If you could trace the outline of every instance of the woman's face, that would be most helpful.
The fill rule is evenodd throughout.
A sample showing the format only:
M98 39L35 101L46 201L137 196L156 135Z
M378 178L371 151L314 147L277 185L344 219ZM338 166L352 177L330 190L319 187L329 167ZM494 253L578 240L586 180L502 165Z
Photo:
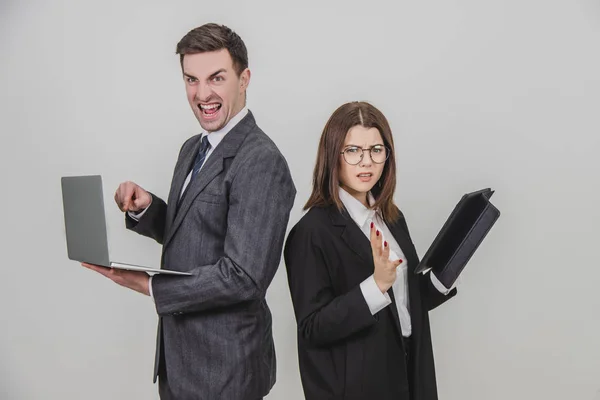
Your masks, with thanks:
M367 206L367 194L379 180L381 176L385 165L386 151L382 137L377 128L367 128L360 125L356 125L347 132L342 150L345 154L340 154L339 158L340 166L340 186L350 194ZM364 150L362 158L356 165L352 165L345 160L355 163L359 159L361 148ZM383 160L380 164L373 162L373 156L377 162Z

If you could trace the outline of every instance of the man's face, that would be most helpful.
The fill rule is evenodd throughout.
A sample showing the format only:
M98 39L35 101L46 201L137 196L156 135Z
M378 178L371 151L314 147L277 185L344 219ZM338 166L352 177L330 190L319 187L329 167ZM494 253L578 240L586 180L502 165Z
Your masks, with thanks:
M245 106L245 92L250 80L250 72L247 68L238 76L233 67L232 59L226 48L218 51L193 54L186 54L183 59L183 75L186 87L187 99L202 128L208 132L220 130Z

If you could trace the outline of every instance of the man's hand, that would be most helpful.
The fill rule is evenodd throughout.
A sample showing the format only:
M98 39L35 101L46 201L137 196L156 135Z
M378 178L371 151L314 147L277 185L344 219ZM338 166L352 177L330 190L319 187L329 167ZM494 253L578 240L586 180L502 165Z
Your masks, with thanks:
M149 288L149 275L144 272L124 270L104 267L86 263L82 263L82 266L97 272L110 279L118 284L148 296L150 295Z
M130 211L133 212L139 212L147 208L151 202L151 195L141 187L133 182L128 181L120 184L115 193L114 198L120 210L124 212Z

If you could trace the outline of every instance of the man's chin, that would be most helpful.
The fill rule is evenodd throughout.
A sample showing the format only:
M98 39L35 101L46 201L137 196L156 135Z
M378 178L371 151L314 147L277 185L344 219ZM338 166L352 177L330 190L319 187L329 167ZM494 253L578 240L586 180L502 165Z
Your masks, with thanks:
M206 121L200 118L199 117L199 122L203 130L210 132L218 131L218 130L222 129L225 124L223 120L217 119L219 120Z

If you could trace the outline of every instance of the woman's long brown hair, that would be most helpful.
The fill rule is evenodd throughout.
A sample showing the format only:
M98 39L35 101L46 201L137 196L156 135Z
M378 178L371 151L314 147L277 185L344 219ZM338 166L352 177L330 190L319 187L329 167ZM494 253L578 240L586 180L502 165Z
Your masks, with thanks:
M304 210L316 206L324 207L335 204L339 210L343 211L343 204L339 197L339 166L342 161L340 155L348 131L353 127L358 125L368 128L376 128L380 133L386 146L390 149L390 154L386 162L380 179L371 190L376 202L370 206L380 210L385 221L389 223L395 222L398 218L400 213L393 200L396 184L396 165L394 145L390 126L384 115L372 105L366 102L351 102L342 105L332 114L325 126L321 136L313 178L313 189L310 197L305 205Z

